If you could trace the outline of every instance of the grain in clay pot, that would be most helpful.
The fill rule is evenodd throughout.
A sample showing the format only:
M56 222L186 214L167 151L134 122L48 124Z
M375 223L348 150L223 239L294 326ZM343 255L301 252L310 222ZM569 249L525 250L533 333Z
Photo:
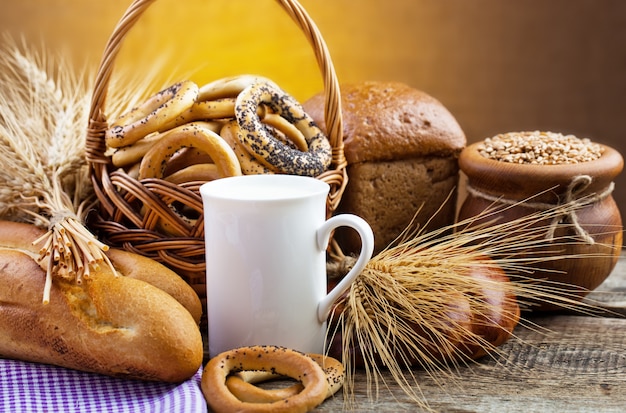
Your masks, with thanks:
M467 195L460 208L458 219L463 220L475 217L488 208L503 209L498 215L498 222L510 221L529 214L570 203L577 204L574 212L536 224L547 226L546 242L541 250L528 250L528 254L544 255L552 242L559 244L554 247L553 259L533 265L538 269L530 275L536 279L554 281L577 301L603 282L615 267L622 248L622 222L619 209L612 196L613 181L623 170L623 159L620 153L610 147L570 135L537 131L505 133L468 146L461 153L459 159L460 170L467 176ZM542 303L533 308L544 311L560 309L562 305Z

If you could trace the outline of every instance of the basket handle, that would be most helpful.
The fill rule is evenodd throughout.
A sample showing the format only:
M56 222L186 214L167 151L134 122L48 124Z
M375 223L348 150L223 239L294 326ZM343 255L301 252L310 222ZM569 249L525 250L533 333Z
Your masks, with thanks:
M323 76L325 98L324 115L328 137L333 149L333 169L317 177L331 184L330 209L334 210L339 202L341 194L347 182L346 165L343 149L343 131L340 90L338 81L329 52L318 28L301 5L295 0L276 0L300 28L313 48L318 65ZM109 162L104 155L105 150L104 135L108 126L104 110L109 85L115 60L121 48L122 42L129 31L145 11L155 0L134 0L120 20L111 35L105 48L95 80L91 104L87 134L86 156L90 163L102 166ZM94 168L95 175L100 175L99 168Z

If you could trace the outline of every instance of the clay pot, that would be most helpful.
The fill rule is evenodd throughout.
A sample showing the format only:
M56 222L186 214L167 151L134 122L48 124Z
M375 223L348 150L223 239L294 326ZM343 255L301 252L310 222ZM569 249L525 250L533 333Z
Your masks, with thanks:
M466 147L459 156L460 170L467 176L467 195L459 211L459 221L475 217L488 208L505 208L498 215L498 223L513 220L552 206L562 205L566 201L581 202L580 207L576 209L575 216L565 215L561 217L552 238L560 241L572 239L572 244L555 246L554 260L535 265L540 268L531 275L540 280L554 281L577 301L601 284L611 272L616 264L622 248L622 222L619 209L611 194L613 180L623 169L623 158L615 149L602 145L604 151L600 159L574 164L548 165L518 164L493 160L481 155L478 150L482 142ZM554 310L563 306L541 303L536 309L543 310ZM527 254L545 254L546 248L541 250L529 250ZM581 258L562 258L579 254L588 255ZM549 226L551 222L542 222L537 224ZM523 205L510 205L525 200ZM547 239L546 247L551 243Z

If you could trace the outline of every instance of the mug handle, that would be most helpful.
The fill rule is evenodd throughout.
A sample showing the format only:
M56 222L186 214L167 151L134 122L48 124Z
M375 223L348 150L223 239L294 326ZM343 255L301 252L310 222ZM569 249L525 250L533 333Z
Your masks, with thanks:
M336 228L342 226L351 227L357 231L361 240L361 250L358 258L352 269L348 273L318 304L318 317L320 322L325 322L329 315L333 305L340 295L346 291L354 280L359 275L371 258L374 250L374 237L372 229L365 220L355 215L349 214L340 214L330 218L317 230L317 245L321 250L325 250L329 241L331 232Z

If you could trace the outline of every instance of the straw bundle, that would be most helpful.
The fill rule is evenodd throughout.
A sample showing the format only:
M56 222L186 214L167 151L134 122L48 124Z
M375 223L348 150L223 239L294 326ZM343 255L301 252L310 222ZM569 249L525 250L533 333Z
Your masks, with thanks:
M547 240L545 235L553 218L564 212L555 208L503 223L494 223L503 209L486 211L478 217L427 233L409 228L395 244L373 257L349 291L337 305L329 333L333 342L332 352L337 349L337 342L348 373L343 392L349 403L354 393L354 374L357 368L364 368L368 377L370 397L377 393L384 382L382 371L388 370L396 383L420 406L427 408L427 402L419 393L419 385L410 373L413 368L425 369L437 383L443 378L452 379L457 365L468 365L481 356L497 354L497 348L513 335L513 330L519 322L526 322L520 315L520 308L527 309L539 303L556 303L562 307L591 313L594 309L556 283L538 282L530 276L539 262L572 258L562 254L563 246L581 242L569 237ZM526 254L531 249L544 251L541 256ZM343 264L349 263L352 257L345 257ZM479 220L487 220L479 225L472 225ZM573 209L576 205L566 205L565 209Z
M88 165L85 156L85 130L91 98L90 86L93 75L89 70L76 71L70 62L45 50L36 50L32 47L8 38L0 52L0 154L4 162L0 171L0 218L8 220L31 223L49 230L36 244L41 246L39 263L47 266L47 279L42 301L48 302L52 277L56 276L77 282L88 276L101 265L111 265L104 252L109 248L97 239L84 225L94 201ZM131 104L145 85L127 80L128 86L116 100Z

